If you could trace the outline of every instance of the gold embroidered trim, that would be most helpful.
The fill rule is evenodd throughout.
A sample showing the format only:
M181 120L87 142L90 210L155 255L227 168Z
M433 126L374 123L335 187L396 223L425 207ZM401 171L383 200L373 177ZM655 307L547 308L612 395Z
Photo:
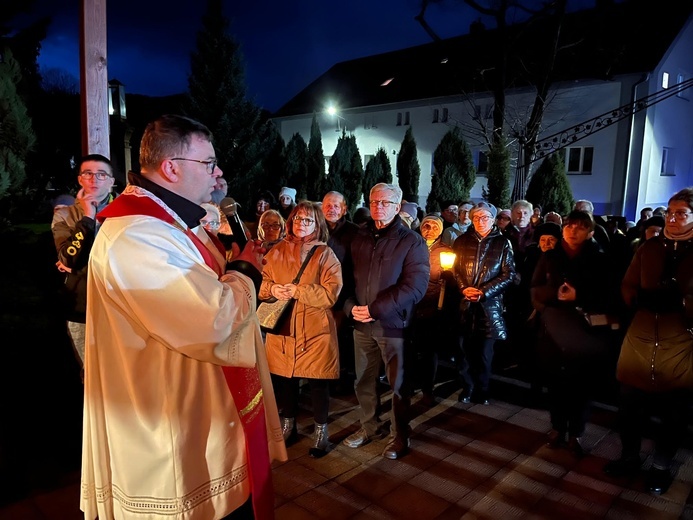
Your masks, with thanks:
M261 388L253 399L241 410L239 412L240 417L242 418L253 411L253 410L261 401L263 397L263 392Z

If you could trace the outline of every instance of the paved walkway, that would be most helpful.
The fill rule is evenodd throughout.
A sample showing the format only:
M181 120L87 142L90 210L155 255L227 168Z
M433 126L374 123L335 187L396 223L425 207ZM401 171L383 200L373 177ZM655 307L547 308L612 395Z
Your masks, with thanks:
M414 400L412 452L396 462L380 456L387 439L375 441L359 449L349 449L339 442L358 428L356 400L353 395L333 397L330 428L334 448L326 457L317 460L308 456L312 419L305 411L298 420L300 440L289 448L290 461L274 465L276 519L281 520L304 519L499 519L515 518L578 519L601 518L626 519L662 519L693 518L693 460L690 443L678 453L679 472L670 492L660 497L644 492L643 475L633 479L610 479L600 471L604 463L619 454L618 437L612 429L615 423L615 409L604 405L595 406L585 437L588 455L580 460L565 450L552 450L544 445L550 427L548 411L523 405L528 391L521 383L495 377L492 389L495 397L489 406L461 404L457 402L458 390L451 381L439 384L435 391L441 400L433 408L424 408ZM37 492L0 510L0 520L69 520L81 518L78 508L78 473L72 469L55 489ZM651 442L643 444L647 467L651 462Z

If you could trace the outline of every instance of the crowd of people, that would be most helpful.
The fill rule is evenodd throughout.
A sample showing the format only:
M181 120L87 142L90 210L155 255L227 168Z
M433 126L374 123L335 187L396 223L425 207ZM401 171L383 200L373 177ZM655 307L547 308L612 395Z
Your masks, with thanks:
M321 201L296 200L297 189L283 186L277 197L262 191L243 225L244 248L233 234L224 206L228 189L216 160L210 131L199 122L180 116L163 116L146 126L140 149L140 173L129 172L126 190L115 197L111 161L100 155L85 156L77 167L78 197L56 208L52 223L58 262L70 303L66 321L83 374L85 390L81 506L87 518L115 518L135 513L192 518L272 518L270 460L286 460L286 446L298 439L299 387L306 381L315 425L309 454L321 458L333 448L328 431L330 392L351 387L358 401L360 428L342 441L353 450L389 434L382 457L398 460L411 450L411 397L420 388L424 405L432 406L439 358L446 355L457 367L461 403L489 404L494 353L500 341L511 352L538 393L546 387L552 426L546 444L583 457L582 439L594 391L599 382L618 384L622 455L603 469L616 477L641 470L640 445L645 420L653 413L660 417L653 465L646 476L648 489L665 494L672 480L672 461L687 429L693 374L693 187L680 190L662 208L644 208L637 223L595 217L592 202L580 199L568 215L546 212L521 199L505 210L483 201L440 201L441 212L426 214L394 184L376 183L363 207L349 208L342 193L328 192ZM261 330L255 311L261 301L291 301L281 329ZM393 395L388 418L381 413L381 381L386 381Z

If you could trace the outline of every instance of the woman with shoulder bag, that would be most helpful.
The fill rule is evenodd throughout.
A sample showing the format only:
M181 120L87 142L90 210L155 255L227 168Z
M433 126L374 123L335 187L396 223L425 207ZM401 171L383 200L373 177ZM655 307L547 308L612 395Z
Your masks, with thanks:
M282 432L286 443L294 441L297 435L296 421L299 405L299 381L304 378L309 381L315 425L314 440L309 452L314 458L325 455L329 446L327 427L329 408L329 379L339 379L339 356L335 322L331 310L343 286L341 265L331 248L327 246L328 230L322 211L313 202L301 201L291 212L287 221L287 237L274 245L267 254L259 296L259 300L295 300L285 322L278 330L266 332L266 346L268 361L282 418ZM297 283L296 277L309 254L311 254Z
M635 312L622 346L617 367L617 378L620 384L619 416L622 451L620 459L607 463L603 470L610 476L637 475L641 466L640 451L643 425L650 412L657 414L661 422L656 433L653 464L646 477L646 486L651 493L664 494L672 483L671 464L686 431L689 417L691 390L693 386L693 349L691 296L693 292L693 186L678 191L669 201L665 217L664 233L645 242L638 248L622 282L622 294L626 302Z

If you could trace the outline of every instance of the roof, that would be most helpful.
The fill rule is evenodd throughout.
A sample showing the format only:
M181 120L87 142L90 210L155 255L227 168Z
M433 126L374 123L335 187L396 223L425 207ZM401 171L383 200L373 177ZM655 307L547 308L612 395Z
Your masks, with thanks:
M275 113L274 118L311 113L318 110L329 98L342 109L356 108L490 91L495 71L495 59L504 40L499 29L480 29L468 34L418 46L338 63L299 93ZM654 10L650 0L632 0L617 4L605 0L597 2L600 7L568 14L561 28L559 44L560 48L552 76L552 82L571 80L609 80L618 75L647 72L655 68L691 14L693 1L687 0L660 0ZM506 88L529 86L542 68L551 48L552 20L546 18L507 27L509 46ZM390 79L388 86L380 86Z

